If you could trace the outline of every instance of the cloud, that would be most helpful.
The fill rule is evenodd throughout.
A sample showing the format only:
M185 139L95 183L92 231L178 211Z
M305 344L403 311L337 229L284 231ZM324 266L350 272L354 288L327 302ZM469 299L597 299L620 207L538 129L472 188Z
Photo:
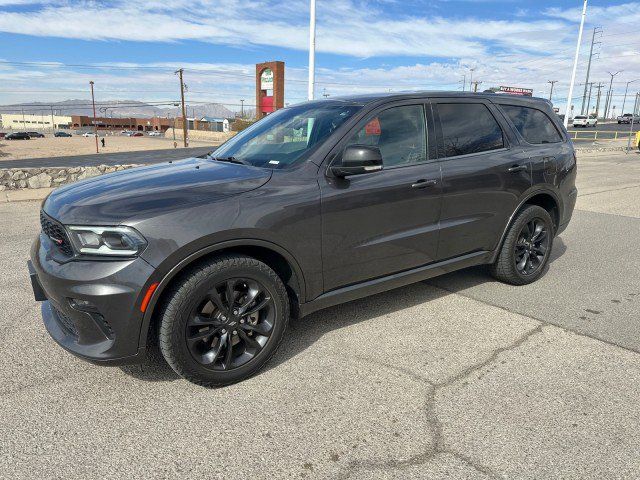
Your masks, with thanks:
M34 10L0 12L0 31L19 34L79 39L170 42L194 40L226 45L249 45L280 47L304 51L307 47L308 23L308 1L294 0L287 2L236 0L224 2L213 1L133 2L126 1L100 2L81 0L72 5L65 3L47 3ZM485 20L473 18L451 19L433 16L427 9L423 15L388 16L383 5L361 3L354 0L329 0L318 4L317 48L321 52L357 57L368 57L398 55L446 58L480 54L488 50L487 42L492 42L504 48L527 48L553 51L555 42L548 38L560 39L564 37L564 22L559 20L515 21Z
M482 82L480 89L503 84L533 88L538 96L548 96L548 80L558 80L553 95L559 103L566 94L573 60L580 8L555 8L500 20L489 20L468 15L449 17L433 15L431 10L412 7L410 13L387 15L385 9L392 5L397 13L399 2L363 2L359 0L324 0L318 3L318 51L353 59L351 68L330 68L319 56L318 91L334 95L376 91L430 89L460 89L465 73L468 89L469 67L475 67L474 78ZM42 36L100 40L174 42L200 41L223 45L272 47L276 51L281 48L304 51L307 47L308 23L308 0L292 0L287 2L236 0L217 1L191 0L128 2L118 0L106 2L80 0L71 5L67 2L32 2L28 12L0 10L0 31ZM88 80L94 79L98 96L104 99L164 100L177 98L177 82L172 71L179 64L187 69L188 97L193 101L218 101L233 106L243 98L252 103L254 65L238 63L208 63L186 64L178 57L174 63L122 64L122 69L81 69L61 66L51 67L0 66L0 95L5 103L43 98L43 94L29 93L29 89L48 91L47 99L86 98ZM607 71L625 70L614 81L614 103L621 103L626 81L640 77L640 33L634 29L640 19L640 1L589 8L588 23L602 26L604 33L592 66L592 81L608 82ZM287 65L287 102L295 103L306 99L306 69ZM577 83L584 81L590 35L586 34L581 52ZM359 68L356 59L369 58L367 65L375 65L375 57L395 57L393 67L380 62L379 67ZM582 93L582 85L577 85L576 96Z

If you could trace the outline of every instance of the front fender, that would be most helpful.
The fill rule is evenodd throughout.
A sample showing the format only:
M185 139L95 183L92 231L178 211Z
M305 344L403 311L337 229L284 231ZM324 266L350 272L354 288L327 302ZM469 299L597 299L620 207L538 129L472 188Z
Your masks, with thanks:
M303 272L298 262L292 254L283 247L270 241L256 238L235 238L231 240L222 241L200 248L186 247L175 253L171 258L160 265L148 283L146 290L153 284L157 284L148 303L142 319L139 340L139 347L146 347L150 324L156 306L164 291L174 277L186 268L201 258L212 253L235 247L260 247L268 249L279 254L286 259L297 277L299 285L299 297L303 302L306 297L306 284ZM145 292L141 292L143 297Z

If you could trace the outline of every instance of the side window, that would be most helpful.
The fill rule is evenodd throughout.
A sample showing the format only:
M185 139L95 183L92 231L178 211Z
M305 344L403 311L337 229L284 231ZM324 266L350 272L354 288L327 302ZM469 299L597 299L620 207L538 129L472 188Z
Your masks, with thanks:
M527 142L531 144L544 144L561 142L562 138L554 125L547 115L543 112L534 108L509 105L501 105L507 115L511 120L518 131Z
M503 133L498 123L485 104L475 103L452 103L450 104L438 104L438 110L442 128L444 157L478 153L503 148L504 144Z
M366 124L355 133L349 140L346 145L361 145L376 146L380 149L385 167L405 166L427 161L427 141L424 111L422 105L410 105L390 108L379 113L374 117L367 120Z

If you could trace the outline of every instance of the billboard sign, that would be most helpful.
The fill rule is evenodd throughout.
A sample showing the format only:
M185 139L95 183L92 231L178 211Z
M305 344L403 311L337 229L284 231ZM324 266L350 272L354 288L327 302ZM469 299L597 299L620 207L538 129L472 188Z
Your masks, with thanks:
M504 86L500 86L499 93L503 93L508 94L522 96L533 96L533 90L531 89L516 87Z
M260 78L260 85L261 85L260 89L263 90L272 90L273 88L273 71L269 68L267 68L261 73Z

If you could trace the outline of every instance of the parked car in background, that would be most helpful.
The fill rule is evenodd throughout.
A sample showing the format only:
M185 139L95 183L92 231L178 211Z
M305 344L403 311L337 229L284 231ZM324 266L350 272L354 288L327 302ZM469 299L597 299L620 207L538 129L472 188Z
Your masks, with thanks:
M81 135L84 137L97 137L98 135L96 133L92 132L86 132Z
M587 116L581 115L575 116L573 120L573 126L577 128L578 127L593 127L597 126L597 117L595 114L591 114Z
M14 132L16 133L11 133L5 136L5 139L10 140L28 140L32 137L26 132Z
M54 137L72 137L72 134L65 132L58 131L60 132L54 132Z
M158 131L152 131L148 133L148 136L154 137L158 137L163 136L163 133Z
M629 124L633 122L634 123L638 123L640 120L640 116L638 115L634 115L630 113L627 113L617 117L617 120L618 124Z
M25 132L32 138L45 138L45 135L41 133L37 132Z
M43 203L40 218L42 229L32 246L29 270L36 300L44 302L41 311L46 329L55 341L77 356L103 365L141 362L149 345L159 345L164 358L179 375L208 388L237 382L257 372L273 355L283 339L290 316L302 317L318 310L470 266L485 265L496 279L516 286L532 283L546 273L555 237L569 224L576 200L576 154L569 136L546 100L494 94L439 92L358 96L304 103L278 110L242 132L205 157L156 164L105 175L55 189Z
M133 137L143 137L144 135L144 133L142 132L132 132L130 136Z

